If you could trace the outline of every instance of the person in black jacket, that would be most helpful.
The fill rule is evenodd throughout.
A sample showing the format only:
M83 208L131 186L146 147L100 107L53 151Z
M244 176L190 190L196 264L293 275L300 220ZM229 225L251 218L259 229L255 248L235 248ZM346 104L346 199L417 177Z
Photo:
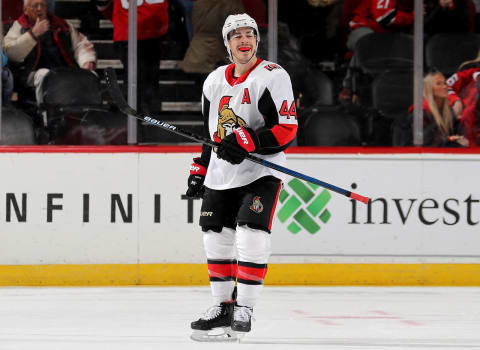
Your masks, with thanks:
M435 34L440 33L447 32L451 33L456 32L466 32L473 31L473 21L468 4L468 0L427 0L425 3L425 8L424 31L427 36L430 37Z

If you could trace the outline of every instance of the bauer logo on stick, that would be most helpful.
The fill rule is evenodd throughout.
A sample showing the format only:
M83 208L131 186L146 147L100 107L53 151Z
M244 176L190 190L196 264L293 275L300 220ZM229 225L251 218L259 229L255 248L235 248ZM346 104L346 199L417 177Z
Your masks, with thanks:
M176 126L170 124L162 121L157 120L153 118L146 116L144 117L144 121L148 122L148 123L160 126L164 128L169 128L167 129L175 130L176 128Z

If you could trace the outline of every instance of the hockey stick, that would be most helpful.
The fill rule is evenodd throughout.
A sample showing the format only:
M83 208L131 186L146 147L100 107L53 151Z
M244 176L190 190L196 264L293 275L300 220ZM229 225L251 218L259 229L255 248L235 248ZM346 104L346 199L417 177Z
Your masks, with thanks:
M132 116L137 119L147 123L192 140L204 144L213 148L218 147L219 144L207 138L181 129L164 121L161 121L147 115L141 115L127 104L118 85L116 74L113 68L110 67L105 69L105 77L110 95L114 105L124 114ZM252 155L248 154L246 159L253 162L292 176L320 186L358 201L368 204L370 200L366 197L314 178L287 168Z

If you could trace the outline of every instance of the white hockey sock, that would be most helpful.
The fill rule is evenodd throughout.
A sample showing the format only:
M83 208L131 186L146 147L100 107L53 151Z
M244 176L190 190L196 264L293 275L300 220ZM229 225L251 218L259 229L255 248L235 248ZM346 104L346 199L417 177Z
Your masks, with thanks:
M237 304L244 306L254 307L260 295L263 288L264 279L267 271L267 265L268 259L271 253L271 235L266 231L249 228L247 225L237 226L237 237L236 243L238 254L237 294Z
M215 304L231 300L234 288L237 271L237 264L235 250L235 230L224 227L220 233L215 232L210 230L204 233L204 246L207 258L211 290Z

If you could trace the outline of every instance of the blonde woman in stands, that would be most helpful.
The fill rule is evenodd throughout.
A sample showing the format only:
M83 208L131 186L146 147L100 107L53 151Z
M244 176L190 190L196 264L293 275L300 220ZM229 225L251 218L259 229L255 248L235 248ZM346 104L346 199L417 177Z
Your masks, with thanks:
M444 75L439 72L434 72L426 75L423 81L423 136L424 140L423 145L429 147L469 147L469 140L462 134L460 122L455 116L449 104L448 93L448 88ZM413 107L411 107L409 112L413 112Z

